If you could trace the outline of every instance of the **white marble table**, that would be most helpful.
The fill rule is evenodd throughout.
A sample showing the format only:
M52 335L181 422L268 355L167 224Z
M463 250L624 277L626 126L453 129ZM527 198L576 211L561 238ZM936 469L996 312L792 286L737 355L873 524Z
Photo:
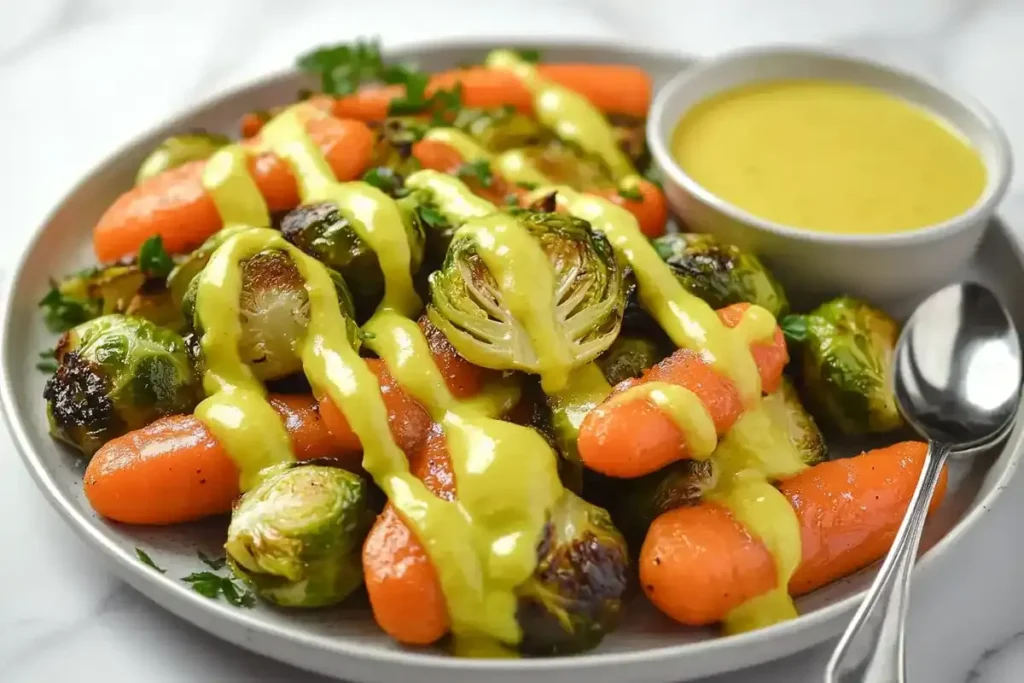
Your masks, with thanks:
M895 62L967 90L985 102L1005 124L1019 159L1024 159L1024 89L1019 84L1024 61L1024 4L1019 0L663 0L561 0L356 2L240 0L4 0L0 5L0 117L5 129L0 154L4 211L0 257L0 282L38 220L78 176L114 147L180 106L289 63L295 54L313 44L378 33L390 44L446 35L578 35L640 42L704 55L744 44L784 41L831 45ZM325 681L224 644L164 612L110 576L99 558L79 541L42 499L0 428L0 666L0 680L11 683L85 679L117 683ZM1024 511L1024 480L1020 477L957 551L917 584L911 619L912 681L924 683L1009 683L1024 680L1024 591L1020 591L1024 552L1019 519ZM818 680L829 649L825 647L752 671L713 679L714 683L793 683ZM1024 225L1024 178L1020 176L1002 211L1011 224Z

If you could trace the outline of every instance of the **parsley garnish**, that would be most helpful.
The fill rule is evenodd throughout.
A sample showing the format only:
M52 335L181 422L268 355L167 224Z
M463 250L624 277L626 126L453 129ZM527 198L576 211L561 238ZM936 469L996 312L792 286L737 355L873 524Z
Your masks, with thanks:
M517 181L516 185L521 188L530 191L535 190L538 186L538 184L529 182L521 181Z
M779 326L788 341L800 343L806 340L808 333L808 324L806 316L797 314L791 314L784 317L779 321Z
M618 195L625 199L633 201L643 201L643 196L639 190L635 187L618 187Z
M156 234L145 241L140 248L138 256L138 264L140 269L147 277L156 278L166 278L174 268L174 262L164 248L161 236Z
M403 179L390 168L382 166L369 169L362 177L363 181L373 186L392 197L396 197L404 194Z
M193 573L181 579L184 583L189 583L193 590L207 598L214 599L221 595L232 606L250 608L255 605L255 599L252 593L245 589L238 586L231 578L218 575L212 572L205 571Z
M382 80L385 70L382 63L379 40L375 39L359 39L352 45L345 44L318 48L299 57L296 64L302 70L319 76L323 93L334 95L347 95L355 92L363 83Z
M51 289L40 301L38 305L43 309L45 323L52 333L63 332L96 316L99 312L94 310L97 306L95 302L82 300L65 295L60 290L56 282L51 281Z
M37 369L45 373L50 374L56 372L58 365L55 358L55 349L47 349L39 353L39 360L36 365Z
M490 165L486 159L481 159L471 162L466 162L460 165L456 171L456 176L462 179L476 179L482 187L487 188L491 187L493 183L493 174Z
M447 226L447 221L442 213L436 208L432 206L424 204L416 208L419 216L422 221L432 228L439 229L443 228Z
M226 564L226 558L211 558L201 551L198 551L197 554L199 559L213 570L221 570Z
M155 563L147 553L137 546L135 549L137 557L139 561L157 571L161 573L166 573L165 569L161 568L157 565Z
M505 196L504 201L504 205L511 207L519 207L519 197L514 193L510 193Z
M521 49L513 50L519 57L522 61L530 63L536 63L540 61L541 57L541 52L536 49Z

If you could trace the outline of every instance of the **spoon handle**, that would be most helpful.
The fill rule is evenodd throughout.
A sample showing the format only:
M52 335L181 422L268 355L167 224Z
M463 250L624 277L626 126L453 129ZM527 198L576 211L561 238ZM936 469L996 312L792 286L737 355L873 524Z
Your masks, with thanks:
M867 595L841 639L827 666L825 683L904 683L906 679L905 664L905 633L904 628L908 605L910 578L929 505L944 464L951 449L945 444L930 442L922 472L908 509L891 548Z

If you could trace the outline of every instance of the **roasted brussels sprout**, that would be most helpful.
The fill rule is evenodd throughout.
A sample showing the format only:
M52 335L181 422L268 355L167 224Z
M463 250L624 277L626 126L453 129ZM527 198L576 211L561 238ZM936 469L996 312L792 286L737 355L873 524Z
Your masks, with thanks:
M841 297L822 304L808 315L790 315L783 319L781 325L788 339L797 342L800 347L802 380L808 407L817 418L850 435L891 431L901 427L902 421L892 389L892 362L899 331L897 323L888 315L864 302L848 297Z
M615 385L624 380L637 377L668 355L668 351L656 341L647 337L631 335L620 335L604 353L595 360L610 385Z
M201 396L198 380L190 366L183 339L174 332L157 326L141 318L111 314L83 323L64 334L54 351L58 369L46 383L44 391L51 434L77 448L89 456L110 439L145 425L162 416L191 411Z
M613 495L608 496L611 516L622 531L633 552L638 552L649 527L656 517L669 510L687 505L697 505L701 500L701 496L716 485L716 471L713 459L705 460L683 460L675 462L658 471L636 479L616 480Z
M167 283L172 299L180 308L186 296L193 278L204 269L213 253L228 238L235 234L247 230L249 226L237 225L231 225L223 228L206 239L199 247L194 250L180 263L175 266L168 276Z
M300 206L286 215L280 226L285 239L331 268L339 272L351 289L359 321L369 317L382 298L384 290L384 276L376 253L359 235L359 230L351 219L342 214L334 204L325 202ZM424 245L424 234L418 218L412 212L404 212L407 219L405 223L412 259L411 266L414 274L421 264Z
M777 317L787 312L788 304L783 288L755 255L730 244L721 243L711 235L684 233L663 235L652 242L661 258L670 266L679 282L691 293L701 298L716 309L743 301L761 306Z
M557 213L522 213L515 218L538 242L554 273L555 285L557 328L570 351L572 368L578 368L590 362L609 347L619 332L625 301L622 270L606 237L592 230L585 221ZM443 268L430 276L431 303L428 308L429 318L445 335L461 355L477 365L502 370L520 370L539 375L543 350L534 348L526 322L519 320L505 299L505 294L478 252L475 234L459 230L450 246Z
M250 368L257 379L264 381L280 379L302 370L301 345L309 319L309 301L303 277L289 255L282 251L268 249L242 262L242 285L239 303L239 314L242 332L239 347L240 357ZM358 339L358 331L353 316L353 305L344 281L331 270L341 309L347 319L350 340L355 345ZM193 278L183 304L184 313L198 339L202 337L203 326L196 309L196 298L200 278ZM197 365L202 365L202 358L197 358Z
M249 585L262 598L279 605L293 607L321 607L341 602L362 583L361 546L374 517L368 501L368 487L360 477L344 469L322 464L288 464L267 475L257 487L247 492L233 511L225 545L227 559L233 573Z
M763 398L763 407L767 411L772 422L781 428L788 436L791 443L800 454L804 463L809 466L816 464L827 458L827 448L824 439L814 420L801 403L795 387L787 378L783 378L780 388Z
M618 625L623 609L623 598L629 582L629 557L624 539L612 523L606 511L589 503L567 491L552 513L538 548L538 563L532 577L517 588L517 619L523 634L518 650L527 655L559 655L583 651L594 647Z
M385 168L400 176L405 176L419 169L420 164L412 154L412 145L421 139L428 127L424 121L411 117L390 117L382 123L377 132L377 140L373 153L371 167Z
M521 149L524 155L538 171L556 184L563 184L578 188L608 188L616 185L615 179L602 160L596 157L589 155L570 144L556 140L545 144Z
M172 136L164 140L144 160L137 173L135 184L139 184L167 170L181 166L189 162L207 159L222 147L231 143L230 139L222 135L200 132Z
M512 106L489 109L481 109L465 108L459 111L453 122L453 127L460 129L471 136L490 152L498 153L513 149L536 146L556 140L553 133L542 125L534 118L519 112Z

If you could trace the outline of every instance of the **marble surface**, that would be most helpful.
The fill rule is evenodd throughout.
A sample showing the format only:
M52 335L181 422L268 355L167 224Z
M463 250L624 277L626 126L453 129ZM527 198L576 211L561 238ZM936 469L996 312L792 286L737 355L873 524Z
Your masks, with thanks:
M504 2L338 2L246 0L5 0L0 3L0 116L7 130L0 152L5 204L4 248L0 253L0 285L36 223L79 176L115 146L177 108L289 64L294 55L314 44L378 33L389 45L450 35L567 35L636 41L673 50L705 54L749 44L772 42L824 44L883 59L937 78L977 96L1003 121L1019 159L1024 159L1024 90L1017 86L1024 59L1024 4L1017 0L773 0L629 0L508 0ZM126 683L325 681L224 644L164 612L116 580L47 506L0 429L0 494L5 514L0 516L0 680L10 683L79 679ZM1007 683L1024 679L1024 591L1020 590L1024 551L1018 537L1024 502L1024 480L1020 476L960 547L916 585L911 620L912 682L933 683ZM828 645L755 670L711 679L707 683L789 683L820 680ZM1010 222L1024 227L1024 175L1019 175L1002 210Z

